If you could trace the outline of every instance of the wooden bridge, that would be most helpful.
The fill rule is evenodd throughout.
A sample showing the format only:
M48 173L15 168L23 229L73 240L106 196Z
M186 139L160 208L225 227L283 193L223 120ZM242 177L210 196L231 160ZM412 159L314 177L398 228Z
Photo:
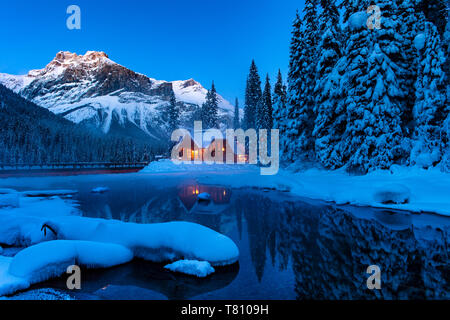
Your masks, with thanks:
M62 163L40 164L0 164L0 177L20 176L51 175L90 174L113 173L134 172L138 172L149 164L148 162L134 162L130 163L108 162L81 162L76 163Z

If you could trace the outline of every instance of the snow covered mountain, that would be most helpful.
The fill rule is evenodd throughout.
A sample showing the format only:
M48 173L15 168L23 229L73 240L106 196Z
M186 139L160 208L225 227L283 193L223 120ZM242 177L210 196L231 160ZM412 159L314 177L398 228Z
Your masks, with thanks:
M18 75L0 74L0 82L8 88L39 105L77 124L81 123L100 128L106 133L113 131L134 135L140 135L144 134L159 140L165 137L166 120L163 112L168 105L169 93L173 90L182 110L182 126L191 127L198 108L205 100L207 90L199 83L192 79L172 82L156 80L135 72L120 65L109 59L104 52L89 51L84 55L60 51L56 56L45 68L38 70L31 70L25 75ZM221 123L225 125L230 123L233 111L233 106L219 95L219 114Z

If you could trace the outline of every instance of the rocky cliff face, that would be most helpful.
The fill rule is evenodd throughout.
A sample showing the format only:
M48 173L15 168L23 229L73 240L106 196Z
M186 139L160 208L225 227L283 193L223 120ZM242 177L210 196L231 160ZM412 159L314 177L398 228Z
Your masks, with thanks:
M207 90L194 80L169 82L156 80L128 69L110 60L106 53L102 52L89 51L84 55L67 52L59 52L53 60L43 69L30 71L27 75L17 76L4 74L0 74L0 82L17 93L56 114L60 114L74 123L82 123L100 128L106 133L117 129L138 132L157 139L166 139L166 120L163 115L168 104L169 94L173 89L182 109L182 124L188 127L192 126L196 110L205 100ZM224 125L230 122L233 107L220 96L219 103L221 121Z

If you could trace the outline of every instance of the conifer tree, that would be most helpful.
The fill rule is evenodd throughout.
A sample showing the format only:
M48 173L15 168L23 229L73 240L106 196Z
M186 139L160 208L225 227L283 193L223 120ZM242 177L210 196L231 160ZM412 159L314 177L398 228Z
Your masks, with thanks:
M416 97L413 114L415 120L414 145L411 154L411 164L426 167L432 166L439 162L446 153L446 145L448 141L448 118L449 112L446 97L445 75L443 68L445 61L445 57L440 38L436 26L429 22L425 22L425 32L418 35L415 40L416 45L419 50L420 60L417 80L415 85L416 89Z
M412 111L414 104L414 99L410 99L415 95L414 83L417 75L418 56L413 44L414 39L420 27L414 4L414 0L403 0L397 1L398 5L398 17L400 21L397 25L397 33L402 37L402 41L400 43L400 50L397 54L397 64L401 70L399 73L399 89L402 94L401 100L402 112L402 127L405 136L410 136L414 130L413 125L413 120Z
M250 71L247 79L247 83L245 96L244 119L244 125L245 129L256 128L257 124L257 114L258 104L262 96L261 81L259 76L257 67L254 60L253 60L251 64Z
M342 98L338 100L337 108L338 112L346 114L340 126L344 128L338 142L332 148L330 152L329 163L336 167L340 167L347 163L350 158L364 141L365 136L364 129L361 123L365 115L365 105L368 103L365 97L367 89L366 86L369 55L369 50L371 42L371 35L366 25L360 24L358 19L359 14L354 14L349 17L347 29L344 31L347 36L343 59L339 62L338 71L343 75L339 78Z
M298 13L294 25L293 37L291 44L291 60L290 62L288 98L290 111L289 127L287 131L287 137L294 143L286 143L288 157L292 159L301 160L312 160L313 156L314 143L312 135L314 124L314 116L313 107L314 103L313 96L316 77L314 63L318 36L317 29L317 0L305 0L304 17L305 25L302 27Z
M315 151L316 157L326 168L335 168L337 164L331 161L333 149L340 137L342 129L339 125L344 114L337 112L343 110L337 108L338 99L340 99L339 74L335 68L341 55L340 31L338 28L339 14L336 6L332 0L321 0L322 10L320 17L320 24L323 34L318 47L318 62L316 71L318 77L314 91L315 95L314 112L316 116L315 118L313 135L315 140Z
M280 130L280 136L284 136L286 132L286 121L287 117L286 94L286 87L283 82L281 71L279 69L277 77L277 81L274 87L273 100L273 123L274 121L273 127Z
M169 134L171 134L174 130L178 129L179 125L180 112L179 108L177 104L176 98L174 93L171 89L170 96L168 110L168 122Z
M263 93L261 98L258 104L257 121L257 129L272 129L273 125L273 112L272 103L271 88L269 75L267 75Z
M214 82L213 81L211 89L208 92L206 96L206 100L202 107L202 116L203 128L207 129L214 128L218 128L218 98Z
M382 28L368 31L370 35L366 35L366 40L372 39L365 47L369 48L366 67L359 76L359 89L352 94L353 103L348 105L348 116L344 144L350 145L347 149L348 164L350 168L365 172L379 168L385 169L405 158L401 118L403 109L401 103L404 93L400 90L399 79L402 72L397 63L401 47L396 31L400 22L396 17L397 7L395 3L386 0L378 3L382 13ZM362 26L364 30L368 26Z
M366 11L367 7L368 8L369 4L367 0L342 0L339 5L339 7L343 12L343 22L347 22L350 16L355 13L362 11Z
M289 71L288 78L287 107L286 114L285 133L280 136L280 150L283 159L290 162L294 161L297 157L298 153L296 149L291 146L298 137L299 132L296 126L296 122L299 114L299 100L302 81L302 58L301 54L304 46L302 33L303 29L302 20L297 10L293 24L290 48Z
M236 98L235 103L234 110L233 127L235 129L241 128L240 127L240 118L239 107L239 103L238 98Z

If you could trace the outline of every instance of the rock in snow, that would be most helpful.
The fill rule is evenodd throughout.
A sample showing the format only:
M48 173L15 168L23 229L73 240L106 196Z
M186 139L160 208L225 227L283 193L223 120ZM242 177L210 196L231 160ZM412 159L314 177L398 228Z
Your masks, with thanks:
M205 261L187 260L181 260L175 262L171 264L166 265L164 268L171 271L199 277L199 278L203 278L215 272L215 269L211 265L211 264Z

